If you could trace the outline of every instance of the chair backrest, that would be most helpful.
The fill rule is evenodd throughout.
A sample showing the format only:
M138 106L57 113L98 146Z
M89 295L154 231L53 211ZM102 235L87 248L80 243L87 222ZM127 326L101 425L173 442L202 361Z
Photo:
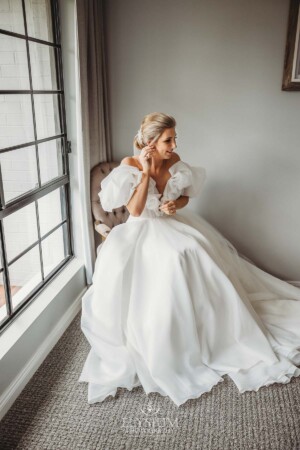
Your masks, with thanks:
M104 211L101 205L100 199L98 195L101 189L100 185L103 179L111 172L113 168L117 167L119 163L114 161L112 162L103 162L98 164L91 169L91 177L90 182L91 206L94 219L106 225L110 228L112 228L116 225L126 222L127 218L129 217L129 213L126 207L124 206L115 209L111 212Z

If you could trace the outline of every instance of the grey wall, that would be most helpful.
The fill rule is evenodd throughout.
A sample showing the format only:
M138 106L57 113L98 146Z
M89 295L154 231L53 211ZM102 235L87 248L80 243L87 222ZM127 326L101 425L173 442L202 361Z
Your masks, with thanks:
M115 160L132 153L132 141L144 114L155 111L162 111L175 116L177 121L178 151L183 161L206 167L208 176L205 188L199 199L192 200L189 207L200 214L217 228L242 252L262 268L277 276L289 280L300 280L300 181L299 177L300 161L300 92L282 92L281 87L287 27L289 0L184 0L110 0L105 3L105 14L112 142Z

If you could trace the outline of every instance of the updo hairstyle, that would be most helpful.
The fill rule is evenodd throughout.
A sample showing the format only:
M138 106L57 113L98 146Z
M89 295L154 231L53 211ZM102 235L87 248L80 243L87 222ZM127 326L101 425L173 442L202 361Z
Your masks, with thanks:
M156 142L165 129L172 128L176 126L176 122L174 117L159 112L155 112L149 114L144 117L139 130L134 139L133 143L136 148L140 150L146 146L148 141L152 141Z

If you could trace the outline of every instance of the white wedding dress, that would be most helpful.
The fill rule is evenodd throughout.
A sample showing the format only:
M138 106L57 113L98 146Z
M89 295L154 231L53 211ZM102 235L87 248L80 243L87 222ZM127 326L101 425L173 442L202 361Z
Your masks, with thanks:
M81 326L91 348L78 381L88 383L88 403L102 402L109 395L115 395L118 387L132 388L141 385L146 393L156 392L169 397L178 406L211 390L214 385L223 381L222 375L228 374L241 393L275 383L288 383L292 377L299 376L300 352L300 289L261 270L237 252L233 245L208 222L187 208L179 210L173 217L165 214L158 209L161 202L177 198L181 195L196 196L201 190L207 173L203 167L192 167L179 160L169 169L171 176L161 197L151 177L146 205L141 217L130 216L126 223L114 227L102 245L96 261L92 285L83 296ZM127 204L141 180L142 173L135 167L120 164L102 181L100 197L103 208L108 211Z

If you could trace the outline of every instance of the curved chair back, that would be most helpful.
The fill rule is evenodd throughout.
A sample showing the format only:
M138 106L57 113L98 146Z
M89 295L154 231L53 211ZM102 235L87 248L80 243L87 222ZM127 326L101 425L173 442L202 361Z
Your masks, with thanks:
M100 199L98 193L102 190L100 185L103 179L111 172L113 168L117 167L120 163L113 161L111 162L103 162L98 164L91 169L91 176L90 185L91 189L90 193L91 197L91 206L94 219L94 223L95 229L104 239L111 229L115 226L122 223L126 222L127 218L129 217L129 213L125 206L120 207L115 209L111 212L104 211L101 205Z

